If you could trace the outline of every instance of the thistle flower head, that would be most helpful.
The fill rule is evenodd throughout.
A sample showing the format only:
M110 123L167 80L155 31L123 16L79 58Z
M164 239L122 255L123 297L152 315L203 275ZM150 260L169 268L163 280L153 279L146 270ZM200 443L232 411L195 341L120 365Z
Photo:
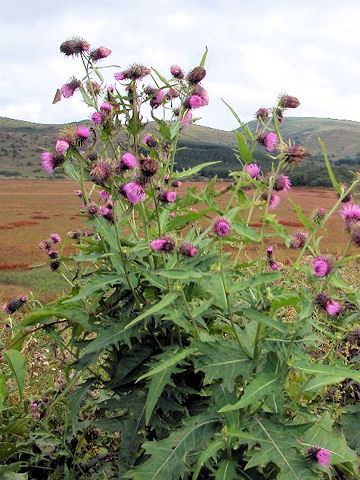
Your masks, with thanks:
M60 139L58 139L56 143L55 148L56 152L60 153L64 153L68 150L69 146L69 144L67 141Z
M300 101L295 97L285 94L284 94L279 97L279 107L284 109L289 108L296 108L300 105Z
M323 208L321 207L314 211L312 215L312 219L313 223L321 225L323 222L326 214L326 210Z
M51 241L54 243L60 243L61 241L61 237L60 235L56 233L52 233L50 236Z
M106 47L102 46L95 49L90 52L90 57L93 62L96 62L107 57L111 54L111 50Z
M171 181L171 186L177 188L179 188L182 184L182 182L180 180L176 179L175 179Z
M127 79L135 81L136 80L140 80L142 79L151 73L151 69L140 64L134 64L124 71L124 78Z
M231 227L229 221L224 217L219 217L217 218L216 218L213 224L214 231L218 236L223 237L228 235L231 229Z
M185 128L186 127L191 123L192 116L192 112L190 111L188 111L180 120Z
M256 111L255 116L258 120L262 120L269 117L270 113L270 110L264 107L261 107Z
M259 179L261 174L261 170L259 166L255 163L250 163L246 165L245 169L246 173L248 173L250 177L255 179Z
M197 247L196 247L192 244L188 242L183 242L179 250L181 254L187 257L194 257L197 255L198 251Z
M90 176L93 182L101 185L105 183L110 177L112 173L112 168L111 164L109 160L102 159L98 159L90 172Z
M90 50L90 44L83 39L79 38L80 37L75 37L75 38L64 41L60 46L60 52L64 54L66 56L72 56L79 55Z
M273 152L279 142L277 134L273 133L274 132L270 132L266 134L265 135L263 141L266 148L268 152Z
M158 194L158 200L164 203L171 203L175 201L177 196L176 192L172 191L160 191Z
M172 87L167 91L166 96L169 100L171 100L179 97L180 93L178 89L176 87Z
M330 315L333 316L337 315L341 310L341 305L337 302L333 300L327 295L323 293L319 293L315 298L315 302L322 308Z
M291 182L288 176L281 174L276 178L273 188L274 190L280 192L286 193L287 192L291 189Z
M312 262L313 269L314 273L314 275L320 277L324 277L326 276L332 271L333 267L333 263L331 259L332 258L321 256L315 258Z
M350 231L353 226L360 222L360 206L356 204L350 204L345 206L344 206L340 212L341 217L342 217L345 222L345 227L347 231Z
M307 232L297 231L296 232L292 234L292 239L290 244L290 248L302 248L305 244L307 240L309 235Z
M65 98L70 98L81 85L81 82L75 78L72 78L69 82L63 85L60 89L61 95Z
M142 140L147 146L151 148L155 148L158 144L158 141L149 133L145 135Z
M133 169L139 165L135 156L129 152L127 152L122 155L121 159L118 163L116 169L117 173L121 173L126 170L129 170Z
M179 65L172 65L170 69L170 72L173 77L179 79L183 79L185 75L183 71Z
M206 75L206 71L204 67L198 66L192 70L188 73L187 78L188 81L190 85L194 85L200 83Z
M114 73L114 78L119 81L121 81L125 79L125 72L121 71Z
M15 312L21 308L24 303L26 303L27 299L25 296L19 296L21 297L13 298L8 302L3 305L3 309L4 313L11 314L15 313Z
M142 186L136 182L128 182L120 187L120 193L124 194L130 203L134 204L145 201L145 193Z
M103 206L99 208L98 213L110 223L114 223L113 213L112 209L109 208L105 206Z
M269 265L270 267L273 271L277 271L279 268L279 264L275 261L271 259L269 261Z
M97 125L101 124L103 120L103 118L102 114L98 112L95 112L91 114L90 118L93 123Z
M150 102L150 106L154 109L158 108L162 103L164 99L165 95L165 91L163 90L158 90L156 94L151 98Z
M203 106L203 103L201 97L197 95L192 95L188 98L187 103L188 107L194 109L195 109L199 108Z
M91 133L90 129L88 127L84 126L80 126L76 128L76 133L79 138L79 139L84 140L88 139L90 137Z
M205 106L209 104L209 97L207 92L199 83L192 88L192 95L194 95L200 97L202 104L201 106Z
M314 446L309 448L306 457L311 460L316 461L321 465L325 467L327 467L329 464L331 460L331 452L330 452L326 449L321 448L319 447Z
M150 247L152 250L163 251L167 253L170 253L175 247L175 241L173 237L169 236L165 236L163 237L158 239L151 242L150 243Z
M277 208L281 200L279 195L273 192L272 191L271 196L269 202L269 211L272 211ZM268 192L264 192L261 196L262 200L267 201L268 201L268 196L269 196Z
M305 147L299 145L295 145L290 143L288 145L284 144L281 149L286 161L290 164L296 164L296 165L300 164L303 160L311 155Z
M150 177L156 174L157 171L159 167L157 160L149 157L144 158L140 159L140 167L142 174L146 177Z
M113 109L113 105L107 102L103 102L100 106L100 110L102 113L109 114Z

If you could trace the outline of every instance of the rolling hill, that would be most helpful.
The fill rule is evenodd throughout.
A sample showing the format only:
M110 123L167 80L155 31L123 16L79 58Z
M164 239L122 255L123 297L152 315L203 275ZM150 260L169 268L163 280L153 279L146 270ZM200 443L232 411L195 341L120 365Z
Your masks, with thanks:
M289 139L305 146L313 155L305 166L298 169L297 175L301 185L307 182L307 175L316 176L321 164L320 147L318 143L319 136L326 142L329 156L334 164L347 165L354 167L360 165L360 123L352 121L307 117L291 117L285 118L281 126L284 139ZM43 177L47 176L40 166L40 154L43 149L51 148L54 144L60 130L65 124L42 124L0 117L0 176L25 177ZM199 125L192 125L186 129L179 143L179 147L187 147L178 152L177 161L180 168L189 167L201 162L218 160L222 163L210 168L204 173L208 176L218 173L220 177L226 177L228 170L237 168L238 164L233 151L236 146L236 138L232 132L215 129ZM260 163L265 170L268 163L263 154L261 146L256 151ZM249 127L253 128L256 122L249 122ZM75 123L88 124L88 120ZM147 129L153 128L153 124L149 123Z

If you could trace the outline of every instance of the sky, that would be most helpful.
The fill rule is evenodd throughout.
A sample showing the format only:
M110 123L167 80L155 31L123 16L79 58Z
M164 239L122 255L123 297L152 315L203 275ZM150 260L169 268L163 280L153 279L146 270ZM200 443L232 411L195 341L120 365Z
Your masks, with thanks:
M100 64L114 64L124 68L136 62L155 68L168 77L170 65L179 64L186 72L198 65L206 46L209 50L206 65L207 75L202 83L210 97L209 105L199 110L199 124L228 131L239 126L221 99L231 105L243 121L251 120L259 106L270 107L275 104L279 94L286 93L298 97L301 103L298 109L288 112L288 116L313 116L360 121L360 2L356 0L266 0L183 0L179 2L132 0L62 0L58 2L46 0L0 0L0 116L42 123L59 123L77 121L89 117L91 110L81 101L79 93L52 106L55 91L73 75L80 76L82 72L80 59L65 58L59 51L60 43L73 36L81 36L94 47L105 46L112 50L112 54ZM121 69L108 70L109 83L113 83L112 73Z

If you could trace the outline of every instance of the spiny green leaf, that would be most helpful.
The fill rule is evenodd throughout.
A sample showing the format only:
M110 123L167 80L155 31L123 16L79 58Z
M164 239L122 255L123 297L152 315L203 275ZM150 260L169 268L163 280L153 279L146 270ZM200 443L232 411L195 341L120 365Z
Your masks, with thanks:
M167 354L161 357L160 361L155 363L155 367L151 368L148 372L139 377L137 381L140 381L144 379L159 373L166 369L175 365L181 364L184 359L196 353L197 349L195 348L186 348L179 351L180 346L175 348L170 351L165 353Z
M234 390L235 386L235 379L240 376L247 377L250 373L253 365L249 358L244 355L236 341L219 338L212 343L206 343L195 341L192 343L198 350L199 354L194 360L195 369L205 373L205 382L209 383L215 380L222 380L226 389L230 392Z
M189 177L194 175L200 171L201 170L209 166L219 163L222 163L219 161L215 161L211 162L206 162L195 166L186 170L180 171L175 172L174 176L172 176L176 179L181 179Z
M68 299L63 302L63 304L73 303L88 297L92 295L93 293L107 290L117 283L122 283L122 282L118 275L111 274L113 275L93 275L90 280L86 283L77 295Z
M215 480L239 480L244 479L244 480L248 477L243 476L238 473L237 472L237 462L234 460L226 459L219 461L217 472L216 470Z
M129 329L130 328L141 321L142 320L147 317L155 314L162 311L163 309L169 305L174 302L174 301L179 295L179 294L175 292L171 292L169 293L163 297L161 301L145 311L145 312L138 316L128 324L125 328L125 329Z
M310 231L311 233L314 229L314 226L311 221L307 219L302 210L300 206L294 203L291 198L288 197L289 202L290 202L294 209L298 217L306 229Z
M223 439L219 438L221 439L215 439L202 453L199 458L197 465L195 466L193 475L192 480L197 480L198 477L200 473L201 469L208 460L212 458L216 461L216 456L219 450L226 448L226 446Z
M22 397L23 390L26 373L26 363L25 359L21 353L16 350L10 350L12 349L6 351L5 350L3 354L16 380L18 387L20 397Z
M184 476L184 472L189 472L189 464L194 464L197 460L197 456L195 453L199 454L204 445L212 439L215 431L215 427L218 420L213 414L205 412L204 414L194 417L188 418L184 427L173 432L166 438L159 441L145 442L143 446L147 454L152 456L141 465L126 473L123 478L137 480L177 480Z
M234 134L236 135L238 143L238 148L240 155L241 160L245 163L247 164L252 162L253 158L252 153L248 145L246 140L242 134L237 130L234 130Z
M22 328L36 324L46 324L54 322L53 317L60 319L64 319L79 325L85 330L90 331L92 330L92 326L88 323L88 315L85 310L69 306L51 306L47 307L42 307L31 311L17 326ZM63 303L69 303L71 299Z
M208 52L208 48L206 47L205 51L201 59L200 64L199 66L204 67L206 60Z
M337 181L330 164L330 162L328 158L326 147L323 141L319 136L318 140L320 144L324 158L327 169L329 176L330 179L334 188L337 192L339 194L341 194L341 187Z

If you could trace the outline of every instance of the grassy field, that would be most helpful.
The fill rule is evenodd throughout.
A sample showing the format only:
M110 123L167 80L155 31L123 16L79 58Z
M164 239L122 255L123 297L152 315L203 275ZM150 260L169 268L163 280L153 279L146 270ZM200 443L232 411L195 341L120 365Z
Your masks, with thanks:
M55 232L65 238L67 232L85 225L87 220L78 211L81 202L73 193L77 186L73 181L30 179L16 180L4 179L0 181L0 199L2 207L0 226L0 302L11 296L23 294L27 295L31 292L48 301L68 287L60 274L51 272L48 266L31 270L26 267L36 262L47 262L47 257L38 247L39 242ZM275 211L277 218L285 225L293 225L288 227L290 232L303 229L287 198L290 198L301 207L307 216L319 206L329 210L336 200L334 191L323 189L293 188L288 196L283 195L280 205ZM347 238L340 215L336 212L328 225L327 231L323 230L322 253L340 254L345 246ZM297 251L286 248L281 241L272 241L275 248L275 258L286 264L297 255ZM200 191L205 183L189 183L183 187L197 185ZM217 200L224 205L229 198L227 194ZM256 251L256 245L252 245L247 252L250 256ZM71 249L71 241L68 240L65 249L65 253ZM254 228L259 228L256 216L252 222Z

